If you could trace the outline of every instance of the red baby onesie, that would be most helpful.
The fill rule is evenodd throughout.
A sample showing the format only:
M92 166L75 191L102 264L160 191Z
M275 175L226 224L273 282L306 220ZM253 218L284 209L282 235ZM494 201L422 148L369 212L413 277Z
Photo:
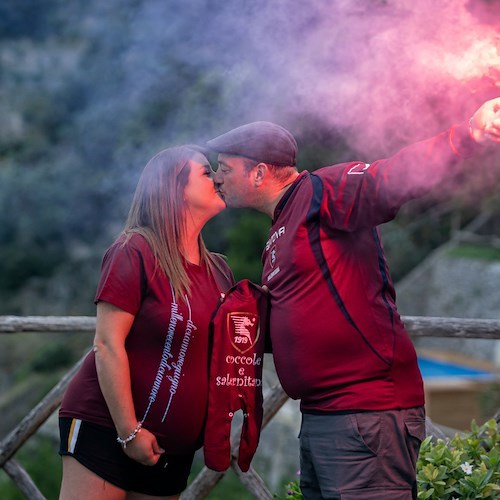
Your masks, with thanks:
M210 369L208 411L204 442L204 456L207 467L217 471L225 471L230 465L231 458L230 441L231 425L234 413L241 409L244 417L239 448L238 464L243 473L248 470L259 441L263 414L262 377L263 359L267 319L267 295L261 287L247 280L242 280L232 287L225 295L211 322L211 331L213 344Z

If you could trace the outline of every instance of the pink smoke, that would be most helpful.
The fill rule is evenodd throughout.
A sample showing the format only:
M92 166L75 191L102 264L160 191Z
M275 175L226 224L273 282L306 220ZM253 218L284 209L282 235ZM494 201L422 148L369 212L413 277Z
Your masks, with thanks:
M445 0L438 2L431 0L407 0L364 3L345 0L333 3L319 3L323 9L321 19L311 30L300 33L301 45L289 80L299 94L297 113L308 111L316 114L336 127L348 131L348 139L353 147L372 156L389 154L403 145L432 135L454 122L466 120L483 100L500 95L500 39L498 32L500 9L498 2L487 3L482 0Z

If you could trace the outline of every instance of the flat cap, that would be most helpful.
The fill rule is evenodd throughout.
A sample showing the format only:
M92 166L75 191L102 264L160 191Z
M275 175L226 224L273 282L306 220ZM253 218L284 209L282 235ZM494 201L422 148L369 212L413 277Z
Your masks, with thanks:
M270 122L262 121L258 121L238 127L207 142L207 146L212 150L218 153L245 157L257 161L279 166L296 166L297 146L296 141L291 133L279 125Z

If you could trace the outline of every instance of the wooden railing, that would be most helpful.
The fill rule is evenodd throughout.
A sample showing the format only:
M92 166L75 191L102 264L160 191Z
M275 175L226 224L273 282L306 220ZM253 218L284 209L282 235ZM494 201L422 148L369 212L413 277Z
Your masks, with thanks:
M24 495L31 500L44 500L44 497L25 470L14 458L19 449L58 408L68 384L82 363L83 357L0 443L0 465ZM500 320L425 317L405 316L403 320L412 337L434 337L500 340ZM92 332L95 328L95 318L84 316L65 317L45 316L0 316L0 334L14 334L20 332ZM236 462L238 443L238 437L234 434L231 467L249 492L257 499L272 499L273 495L252 467L246 474L241 472ZM214 472L205 466L181 496L182 500L195 500L205 498L226 473ZM288 398L278 383L268 390L264 402L264 426L269 423ZM427 433L444 438L448 433L428 420Z

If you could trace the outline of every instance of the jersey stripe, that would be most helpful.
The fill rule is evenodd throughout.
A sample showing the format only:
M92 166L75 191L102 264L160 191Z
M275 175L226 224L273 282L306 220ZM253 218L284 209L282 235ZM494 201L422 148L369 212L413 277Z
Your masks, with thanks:
M70 430L68 437L68 450L70 453L74 453L75 448L78 437L81 424L81 420L79 419L72 419Z
M375 241L379 266L382 282L382 289L381 293L385 304L386 304L391 323L391 325L394 325L394 312L392 307L390 303L387 298L387 294L389 279L386 268L385 263L385 259L383 253L382 246L378 232L375 227L373 230L373 236Z
M389 284L389 277L387 272L386 263L383 251L382 244L380 240L379 233L375 227L373 230L373 236L375 241L377 252L380 274L381 274L382 284L381 296L387 308L390 321L392 328L392 351L394 354L395 350L396 337L394 327L394 311L389 300L387 298L387 292Z

